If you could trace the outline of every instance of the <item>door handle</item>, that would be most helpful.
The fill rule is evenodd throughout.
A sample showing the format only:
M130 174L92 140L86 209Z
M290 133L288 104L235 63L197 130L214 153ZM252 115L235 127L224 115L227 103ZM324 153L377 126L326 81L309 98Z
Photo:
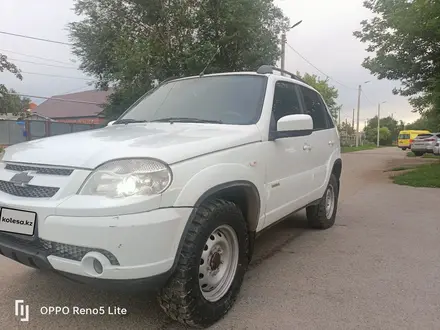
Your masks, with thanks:
M308 151L310 151L312 148L310 145L306 144L303 146L303 150Z
M332 145L333 147L334 143L333 141L329 141L328 143L331 147Z

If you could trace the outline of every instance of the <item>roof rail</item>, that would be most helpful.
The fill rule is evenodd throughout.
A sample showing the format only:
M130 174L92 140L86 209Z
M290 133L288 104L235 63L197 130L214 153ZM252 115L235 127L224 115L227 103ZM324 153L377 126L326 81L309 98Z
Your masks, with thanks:
M305 81L296 75L288 71L278 68L274 66L267 65L263 65L259 67L257 71L258 74L273 74L275 70L281 73L284 73L288 75L293 79L306 83Z

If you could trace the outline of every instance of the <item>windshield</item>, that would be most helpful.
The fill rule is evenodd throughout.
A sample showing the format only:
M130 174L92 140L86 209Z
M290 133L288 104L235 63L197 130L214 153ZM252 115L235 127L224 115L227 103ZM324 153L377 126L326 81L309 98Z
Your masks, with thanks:
M197 122L218 123L238 125L248 125L257 123L261 114L267 77L254 75L225 75L223 76L200 77L168 82L153 92L147 95L116 122L126 123L140 121L170 121Z

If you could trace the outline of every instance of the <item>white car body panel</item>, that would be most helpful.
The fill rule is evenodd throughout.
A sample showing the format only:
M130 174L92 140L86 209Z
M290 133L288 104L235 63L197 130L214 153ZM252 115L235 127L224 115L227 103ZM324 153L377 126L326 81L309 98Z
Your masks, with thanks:
M121 158L146 157L159 159L169 164L223 149L229 148L239 145L257 141L260 139L259 133L255 126L184 123L149 123L148 125L144 124L116 125L99 129L50 137L9 146L3 160L23 163L46 164L62 166L92 169L108 161Z
M8 182L19 172L6 169L6 164L74 169L70 176L35 174L31 185L40 186L59 187L59 191L51 198L35 198L19 197L0 190L0 207L37 212L37 236L44 240L93 250L85 255L82 260L75 260L53 254L48 257L49 262L56 270L81 276L106 279L141 279L163 273L172 269L185 228L197 203L206 193L223 185L236 182L245 182L256 189L260 200L256 228L258 232L286 216L321 198L327 186L334 164L340 157L339 137L336 128L314 131L309 135L269 140L269 129L273 103L275 82L282 80L311 88L302 82L281 76L267 75L267 86L260 120L254 125L233 125L190 123L143 123L111 126L96 130L57 136L18 144L7 148L0 166L0 181ZM164 192L158 195L114 199L105 197L78 195L78 191L94 169L109 161L128 158L152 158L166 163L172 171L172 182ZM88 268L85 259L94 256L101 260L104 267L103 274L97 274ZM114 255L120 264L111 264L109 258L95 251L104 250Z

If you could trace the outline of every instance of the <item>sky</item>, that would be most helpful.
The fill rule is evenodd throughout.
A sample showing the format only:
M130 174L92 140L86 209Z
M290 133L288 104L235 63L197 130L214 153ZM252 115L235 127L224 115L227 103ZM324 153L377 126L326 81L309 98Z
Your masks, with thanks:
M363 59L370 54L365 51L366 45L360 42L352 35L353 31L360 29L360 21L370 17L371 13L362 6L362 0L275 0L276 4L283 9L284 13L290 20L292 24L302 19L301 24L288 32L286 51L286 69L293 72L316 74L322 78L329 77L329 83L337 88L339 92L338 104L342 104L341 121L352 121L353 108L357 110L358 86L362 84L362 91L360 114L360 127L364 127L365 121L377 114L378 103L386 102L381 105L381 118L390 115L407 123L420 117L414 113L406 98L392 94L392 89L400 85L399 81L378 80L361 66ZM77 69L79 62L71 52L69 45L56 44L0 34L0 53L4 54L23 71L24 80L20 81L11 74L7 73L0 74L0 82L22 94L47 97L92 89L88 84L92 79ZM0 0L0 31L65 42L69 42L66 24L79 19L73 11L74 0ZM39 105L44 99L31 98ZM54 65L48 66L27 62L33 62ZM64 77L54 77L46 75L55 75Z

